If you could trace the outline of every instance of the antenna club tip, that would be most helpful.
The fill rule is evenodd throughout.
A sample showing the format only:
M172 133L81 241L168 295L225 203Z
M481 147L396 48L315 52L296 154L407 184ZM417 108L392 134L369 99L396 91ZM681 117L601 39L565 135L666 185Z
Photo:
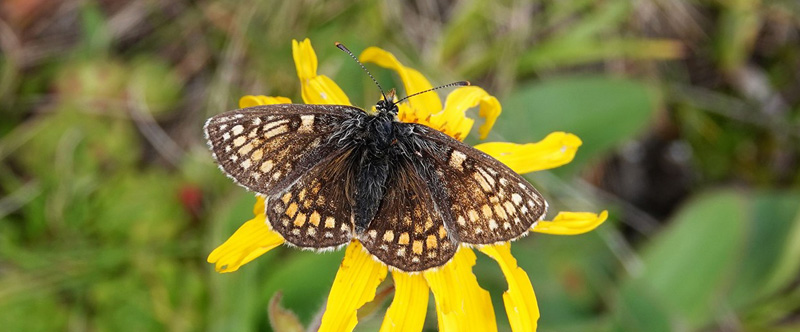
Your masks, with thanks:
M472 85L470 81L463 81L465 87L466 86L470 86Z
M335 44L334 45L337 47L338 47L342 44L341 43L337 41L333 43Z

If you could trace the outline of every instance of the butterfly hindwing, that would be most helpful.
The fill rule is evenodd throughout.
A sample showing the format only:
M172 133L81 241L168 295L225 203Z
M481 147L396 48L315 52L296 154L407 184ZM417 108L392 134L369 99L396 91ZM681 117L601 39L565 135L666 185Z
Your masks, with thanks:
M421 156L422 163L432 165L440 186L446 190L449 204L448 209L453 222L447 225L453 229L455 238L464 243L480 245L512 240L526 234L533 224L543 218L547 209L547 203L538 191L528 182L518 174L499 161L484 153L431 128L416 124L411 124L420 138L431 142L435 150Z
M231 111L210 118L204 128L206 137L215 157L222 170L239 184L250 190L264 195L268 195L283 188L328 155L336 152L337 147L327 139L338 129L340 124L349 118L363 115L363 111L354 107L330 105L278 104L259 106Z
M376 215L359 239L370 253L386 264L404 271L420 271L443 265L450 260L458 248L458 244L448 233L441 208L436 201L435 193L430 192L425 173L414 160L402 158L393 164L386 185L386 192Z
M353 178L353 167L352 150L346 150L325 158L310 170L302 175L292 184L272 195L267 197L266 208L267 219L274 230L281 234L287 242L300 247L320 249L332 248L348 243L352 238L353 226L351 206L348 196Z

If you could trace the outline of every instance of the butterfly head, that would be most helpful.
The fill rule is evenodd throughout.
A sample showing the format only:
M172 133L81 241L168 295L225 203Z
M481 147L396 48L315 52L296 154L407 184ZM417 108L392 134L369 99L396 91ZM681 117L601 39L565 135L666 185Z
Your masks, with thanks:
M391 89L386 95L384 99L378 101L376 105L376 110L378 114L389 114L395 116L397 115L399 111L397 105L393 100L395 96L395 90Z

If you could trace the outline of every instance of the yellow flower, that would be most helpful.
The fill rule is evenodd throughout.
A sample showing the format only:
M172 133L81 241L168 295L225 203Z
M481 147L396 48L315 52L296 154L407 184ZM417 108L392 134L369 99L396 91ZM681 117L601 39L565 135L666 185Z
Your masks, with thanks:
M394 298L385 315L380 331L422 331L427 309L429 289L434 295L439 329L443 331L497 331L496 320L489 294L479 286L472 271L476 258L474 251L468 246L461 246L450 262L438 268L416 273L408 273L393 269L391 273L395 288ZM471 129L475 121L465 116L465 110L479 106L479 115L485 119L479 130L481 138L485 137L502 111L499 101L478 86L459 87L451 92L443 105L437 93L421 94L399 105L399 117L401 121L421 123L463 141ZM368 254L356 239L348 246L330 293L319 331L351 331L357 323L357 309L374 299L377 286L385 279L389 269ZM555 132L536 143L520 144L497 142L480 144L475 147L496 158L518 173L524 173L557 167L570 162L581 143L579 138L569 133ZM239 228L232 236L209 255L208 261L215 264L218 272L231 272L284 242L282 237L270 229L264 214L264 200L258 197L254 209L255 217ZM496 260L508 283L508 289L503 295L504 305L513 331L532 331L536 329L539 312L534 292L526 272L519 268L510 251L510 242L480 246L478 250ZM307 38L301 42L293 41L293 54L301 85L303 101L308 104L350 104L349 99L330 78L317 74L317 58ZM607 211L598 214L583 212L561 212L551 221L544 220L535 224L531 231L552 234L573 235L591 231L607 219ZM401 64L393 55L379 48L370 47L361 54L360 59L398 72L408 94L432 88L422 74ZM284 97L246 96L240 100L240 107L291 102Z

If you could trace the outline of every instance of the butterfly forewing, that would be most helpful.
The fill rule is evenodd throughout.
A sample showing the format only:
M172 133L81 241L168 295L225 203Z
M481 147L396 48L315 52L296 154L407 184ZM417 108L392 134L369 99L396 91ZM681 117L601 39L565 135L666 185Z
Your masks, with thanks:
M518 174L497 160L440 132L422 125L415 125L415 131L421 138L432 142L436 150L422 156L420 162L433 166L439 185L446 190L449 200L449 213L453 221L450 225L455 233L455 237L461 242L471 244L488 244L515 239L526 234L532 225L544 217L548 204L535 188Z
M427 180L410 159L403 159L394 165L388 178L386 193L375 217L360 238L366 249L384 263L404 271L420 271L443 265L450 260L457 250L458 244L450 235L445 225L442 211L435 199L434 194L429 190Z
M259 106L232 111L215 116L208 120L205 126L206 137L216 159L223 171L238 183L248 189L261 194L268 195L283 188L337 149L327 139L343 121L353 116L353 112L364 112L359 109L345 106L325 105L280 104Z

